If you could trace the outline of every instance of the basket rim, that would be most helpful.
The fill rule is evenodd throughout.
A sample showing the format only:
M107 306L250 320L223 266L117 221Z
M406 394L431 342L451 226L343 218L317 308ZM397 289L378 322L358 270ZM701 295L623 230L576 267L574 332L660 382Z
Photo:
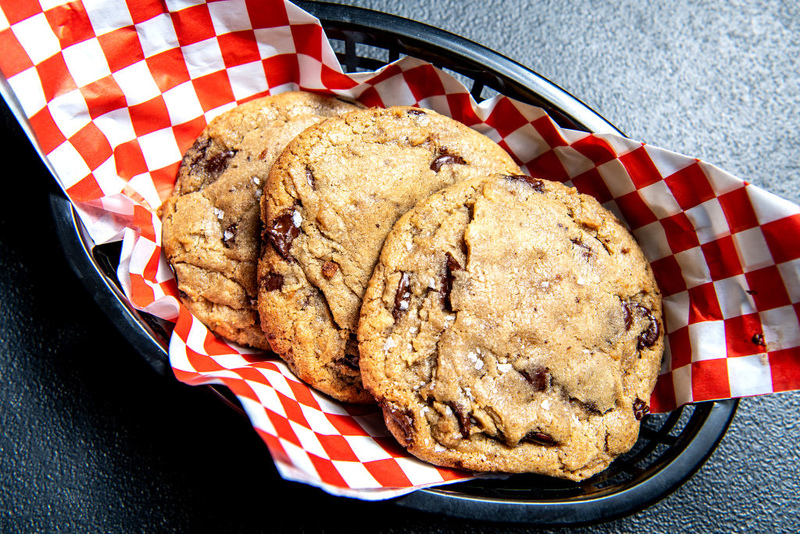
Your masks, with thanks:
M676 456L653 472L618 491L602 492L595 496L546 501L536 500L517 500L469 495L457 490L458 485L422 489L394 500L398 505L451 516L489 521L558 526L587 524L612 520L640 511L669 495L690 478L711 456L732 422L738 406L738 398L698 404L703 413L694 433ZM481 45L454 34L420 22L363 8L325 2L295 1L296 5L319 19L323 28L345 30L356 36L378 32L396 39L409 50L432 51L445 57L481 66L505 89L502 93L513 98L532 92L538 100L535 104L555 113L579 128L591 132L624 135L621 131L574 96L542 76L516 62ZM51 190L51 208L59 238L69 263L99 306L104 310L121 333L159 375L174 379L169 363L167 341L131 306L115 279L109 276L100 264L95 246L70 202L61 190ZM221 400L240 413L244 413L223 394L211 387Z

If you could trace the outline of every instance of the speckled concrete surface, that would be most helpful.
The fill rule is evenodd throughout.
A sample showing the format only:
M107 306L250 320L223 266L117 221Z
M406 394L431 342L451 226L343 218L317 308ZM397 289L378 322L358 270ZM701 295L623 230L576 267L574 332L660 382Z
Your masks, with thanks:
M0 403L0 532L403 532L470 533L531 532L530 527L454 519L401 508L391 503L368 503L332 497L305 485L280 482L262 443L247 423L205 393L156 376L103 316L59 253L47 201L48 174L4 111L2 161L23 161L27 179L4 183L9 198L27 198L0 211ZM575 95L633 138L706 160L790 200L800 203L800 144L800 5L793 2L573 2L504 0L351 0L344 2L424 21L487 46L533 69ZM690 481L667 498L637 515L575 532L800 532L800 505L797 494L800 477L800 393L789 393L743 400L729 432L712 458ZM210 464L208 458L222 454L223 460Z

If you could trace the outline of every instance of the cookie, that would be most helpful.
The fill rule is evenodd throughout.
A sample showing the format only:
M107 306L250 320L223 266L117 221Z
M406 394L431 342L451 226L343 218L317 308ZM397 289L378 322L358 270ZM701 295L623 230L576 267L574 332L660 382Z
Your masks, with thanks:
M214 333L241 344L263 349L269 348L257 314L257 264L259 256L261 229L259 199L271 165L289 141L304 129L326 118L359 108L337 99L303 92L288 92L254 100L236 107L212 120L182 158L173 192L160 208L163 251L175 275L183 304Z
M606 468L614 458L632 448L661 366L663 335L660 294L647 261L631 235L613 215L593 199L559 183L519 176L494 176L453 185L419 203L399 220L387 238L363 300L358 333L363 383L379 403L389 430L412 454L431 463L476 471L531 472L580 481Z
M396 220L419 200L448 185L489 172L520 172L512 158L497 144L480 133L452 119L429 110L407 107L365 109L327 120L304 131L288 145L271 170L262 199L262 216L265 222L263 254L259 264L259 310L263 328L274 350L285 360L297 376L315 388L339 400L351 402L373 402L361 384L356 336L361 301L385 237Z

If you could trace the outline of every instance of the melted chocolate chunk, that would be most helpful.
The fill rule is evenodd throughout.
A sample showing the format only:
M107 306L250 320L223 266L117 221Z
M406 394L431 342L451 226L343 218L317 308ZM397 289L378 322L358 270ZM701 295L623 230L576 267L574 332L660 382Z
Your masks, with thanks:
M448 402L447 404L453 411L457 419L461 435L465 438L469 438L472 421L470 412L461 405L455 402Z
M536 431L530 431L521 441L534 443L542 445L553 445L557 442L549 435L545 433Z
M300 228L294 224L294 210L290 210L285 212L273 220L266 232L267 240L284 259L288 261L292 260L290 253L291 245L293 241L300 233Z
M646 314L649 320L649 325L639 336L637 346L640 349L652 347L657 341L659 337L660 331L659 323L658 323L649 310L647 310Z
M325 261L321 268L322 275L327 279L333 277L338 270L338 265L334 262L329 261Z
M401 443L405 446L411 445L413 439L414 421L411 414L401 410L391 403L383 403L383 408L384 416L387 420L387 424L392 423L403 434L400 436L396 436Z
M408 114L417 116L426 115L426 113L424 110L417 108L412 108L407 111Z
M230 150L225 150L211 157L205 164L205 169L212 177L217 177L226 170L230 160L236 153L236 151Z
M411 296L410 285L410 274L405 271L402 275L397 288L394 301L393 317L396 322L408 308Z
M545 189L543 181L526 175L505 175L505 178L512 180L517 180L522 181L526 183L533 188L533 190L540 193L544 193Z
M544 391L550 386L550 375L548 367L537 366L532 369L527 369L520 372L524 377L533 387L535 391L540 392Z
M637 347L639 350L651 347L657 342L660 334L660 327L658 322L652 314L651 310L641 304L624 302L623 305L623 317L626 330L630 330L633 325L633 312L642 317L647 318L649 321L647 328L639 334L638 338Z
M194 155L189 163L190 170L193 174L204 167L200 166L202 160L205 158L207 150L211 143L210 137L203 137L197 139L190 149L187 151L187 155L194 151Z
M236 237L238 232L238 226L235 222L225 229L223 233L223 244L226 248L230 248L235 242Z
M445 272L442 279L442 286L440 293L442 297L443 305L448 311L453 311L452 304L450 300L450 295L454 278L454 272L462 269L462 268L458 261L453 257L451 253L446 252Z
M434 159L429 168L435 172L439 172L442 167L446 164L457 164L462 165L466 163L464 159L460 156L446 153L443 153Z
M264 276L261 281L261 285L268 291L272 291L279 290L283 287L284 279L282 275L275 273L271 272Z
M633 407L634 415L637 420L640 420L646 415L650 412L650 409L646 402L642 400L637 397L633 403Z
M763 334L759 333L755 333L751 339L752 343L759 346L766 346L766 345Z

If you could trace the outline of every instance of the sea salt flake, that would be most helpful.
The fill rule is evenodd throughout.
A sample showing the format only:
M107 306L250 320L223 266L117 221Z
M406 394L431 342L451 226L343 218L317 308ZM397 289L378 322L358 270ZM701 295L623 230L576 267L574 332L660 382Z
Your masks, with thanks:
M393 348L397 346L396 343L392 337L388 337L383 347L383 351L388 351Z
M222 209L215 207L214 206L213 211L214 215L219 219L222 220L224 217L224 212Z
M514 367L510 364L506 363L507 364L498 364L497 366L498 370L499 370L504 373L507 372L511 371Z
M300 227L302 222L302 218L301 214L297 211L293 211L292 216L292 221L294 226L299 228Z

